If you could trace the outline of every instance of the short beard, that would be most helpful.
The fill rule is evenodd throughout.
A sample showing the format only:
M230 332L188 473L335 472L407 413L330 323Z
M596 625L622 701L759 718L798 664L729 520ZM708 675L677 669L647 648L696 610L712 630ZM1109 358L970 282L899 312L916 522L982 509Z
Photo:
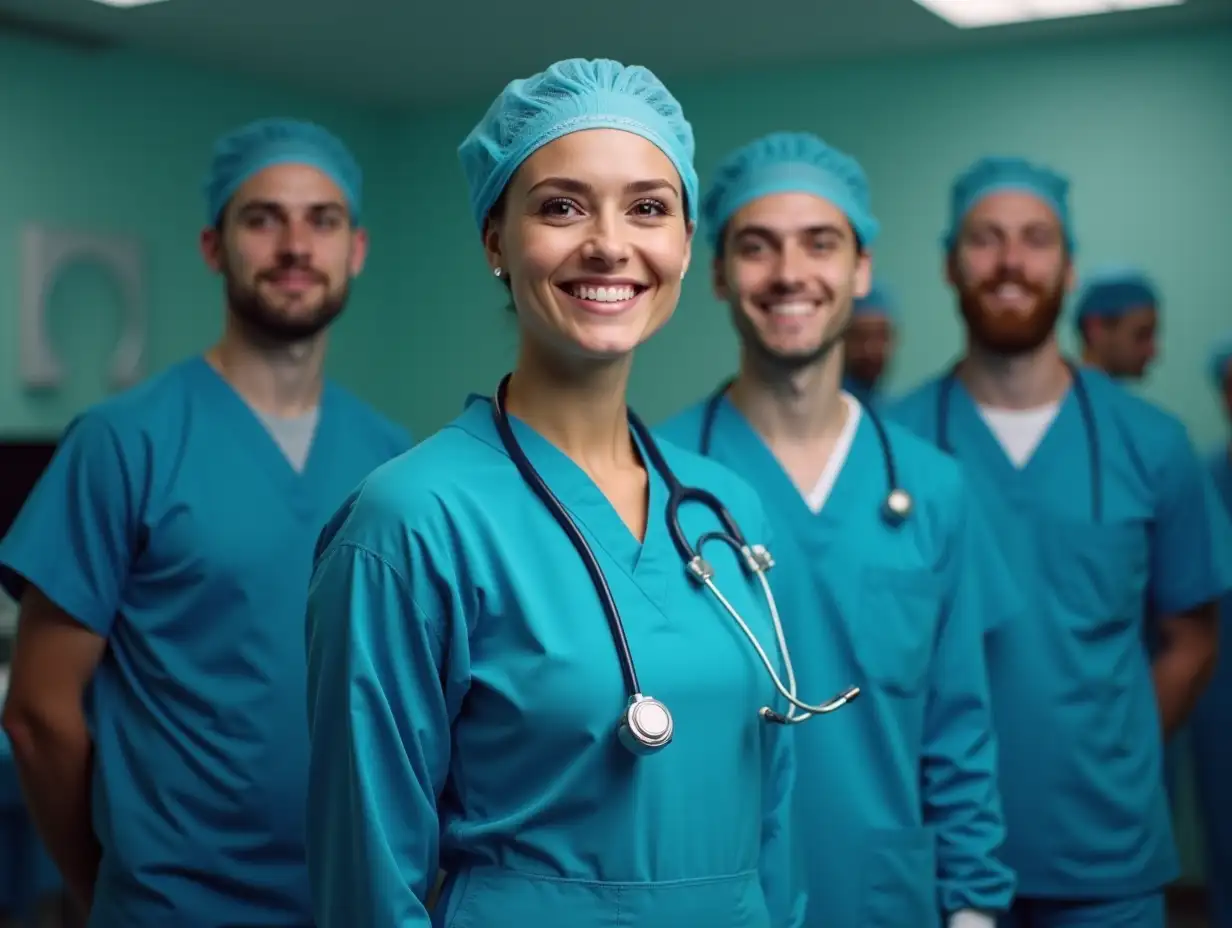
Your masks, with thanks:
M973 344L990 353L1006 357L1015 357L1034 352L1052 336L1062 311L1065 297L1063 277L1046 290L1028 285L1020 280L1012 281L1031 291L1037 300L1037 306L1026 319L986 312L981 302L981 291L994 288L1007 281L1000 280L975 289L962 284L958 286L959 306Z
M809 351L786 354L772 350L763 342L757 329L747 317L739 304L735 303L729 307L735 322L735 326L745 349L759 366L767 370L773 370L780 375L789 376L823 362L845 339L850 323L850 317L833 333L825 337L817 347Z
M286 318L263 298L256 286L244 286L224 262L223 273L227 305L236 318L255 336L273 345L288 345L312 339L330 326L344 311L350 296L350 281L338 292L327 291L311 314L302 318ZM327 287L329 281L323 280Z

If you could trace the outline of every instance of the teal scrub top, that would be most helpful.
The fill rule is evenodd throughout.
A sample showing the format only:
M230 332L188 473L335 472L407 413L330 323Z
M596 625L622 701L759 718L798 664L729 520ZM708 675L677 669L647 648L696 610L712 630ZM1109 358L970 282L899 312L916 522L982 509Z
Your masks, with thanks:
M109 644L90 691L89 719L94 740L93 819L103 853L89 924L92 928L215 928L227 925L279 928L312 924L304 853L308 747L304 694L303 622L315 538L324 522L369 471L410 447L408 435L336 385L325 386L315 438L302 473L295 471L257 416L203 358L190 359L84 413L74 421L0 548L4 585L16 599L28 583Z
M1004 837L984 647L1015 601L1003 587L1004 564L987 560L988 539L954 462L904 429L886 425L900 486L914 496L913 514L896 528L881 513L889 489L883 452L868 411L863 411L847 458L821 511L814 513L775 456L735 406L723 398L714 420L709 453L756 487L771 518L776 566L770 573L803 699L814 703L828 697L834 686L850 683L863 687L860 699L842 711L795 726L800 781L795 803L808 878L808 928L868 928L875 925L927 928L959 910L1007 910L1014 892L1014 875L994 857ZM689 449L701 449L705 401L660 426L662 435Z
M1018 872L1020 897L1106 899L1152 892L1174 879L1179 872L1162 767L1161 729L1148 652L1143 645L1145 615L1168 617L1220 598L1232 585L1232 565L1226 555L1226 517L1183 425L1171 415L1124 390L1102 373L1085 369L1078 374L1089 398L1096 440L1093 444L1074 388L1065 396L1051 425L1024 468L1013 465L961 381L953 381L944 413L947 436L939 436L944 377L932 380L895 403L886 413L951 451L962 464L1018 580L1025 611L1000 634L989 655L994 711L1001 753L1001 784L1008 829L1004 860ZM1096 476L1102 494L1102 520L1095 520Z
M372 474L321 535L308 606L309 711L311 732L309 865L314 887L316 928L482 926L778 928L801 925L804 901L794 876L790 813L795 754L788 729L761 720L759 708L785 709L756 653L713 596L691 580L669 534L665 482L650 468L648 524L640 544L590 478L563 453L515 417L510 423L526 456L575 521L601 565L621 614L643 692L664 702L674 716L675 740L656 754L636 758L619 743L616 730L628 698L612 636L588 572L565 532L522 478L499 440L488 400L472 398L460 417L409 453ZM755 496L742 481L711 462L664 444L661 451L681 483L707 488L723 501L751 540L766 537L766 519ZM775 634L765 601L731 549L714 542L705 548L719 586L768 649ZM689 540L722 526L710 509L688 502L678 515ZM447 872L441 898L430 915L424 905L439 868Z

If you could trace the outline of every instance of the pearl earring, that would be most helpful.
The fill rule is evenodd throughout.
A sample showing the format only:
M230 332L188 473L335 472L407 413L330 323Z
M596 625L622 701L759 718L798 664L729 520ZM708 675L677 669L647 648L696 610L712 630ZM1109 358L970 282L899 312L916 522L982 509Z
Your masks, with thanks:
M503 273L502 268L497 267L493 269L494 277L500 278Z

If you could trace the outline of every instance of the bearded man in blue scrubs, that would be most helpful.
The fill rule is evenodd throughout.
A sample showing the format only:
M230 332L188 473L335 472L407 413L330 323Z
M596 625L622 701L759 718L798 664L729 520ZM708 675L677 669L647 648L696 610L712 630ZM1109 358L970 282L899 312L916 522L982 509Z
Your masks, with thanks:
M799 772L795 806L808 889L807 928L988 928L1013 897L1014 875L995 857L1003 836L984 642L1014 605L1003 563L987 557L990 539L953 461L842 389L843 338L857 300L868 295L878 227L864 171L855 160L808 133L775 133L752 142L726 158L703 202L703 229L715 251L713 278L716 296L727 304L742 345L738 376L660 427L665 438L724 463L759 490L771 521L775 567L770 575L803 700L820 681L847 680L863 689L849 709L795 726Z
M70 424L53 460L0 547L0 579L21 608L10 688L3 716L32 816L70 891L89 913L89 928L308 928L312 921L305 856L307 766L305 612L314 543L324 522L360 480L411 445L407 433L322 376L328 329L347 304L351 281L363 268L368 239L360 226L361 172L343 143L318 125L263 119L218 141L207 182L202 255L225 284L225 332L216 346L85 412Z
M1163 739L1186 720L1214 669L1217 644L1217 602L1232 586L1226 517L1183 425L1173 416L1122 389L1103 373L1069 363L1061 354L1054 331L1071 278L1074 246L1066 178L1021 158L985 158L962 173L953 186L950 229L945 237L945 267L965 324L967 347L957 366L896 402L888 412L959 459L995 529L1003 553L1014 570L1026 610L994 640L989 659L1008 833L1003 857L1019 874L1018 899L1005 924L1016 928L1163 928L1163 887L1179 873L1161 764ZM1144 613L1160 622L1160 647L1152 659L1143 645Z

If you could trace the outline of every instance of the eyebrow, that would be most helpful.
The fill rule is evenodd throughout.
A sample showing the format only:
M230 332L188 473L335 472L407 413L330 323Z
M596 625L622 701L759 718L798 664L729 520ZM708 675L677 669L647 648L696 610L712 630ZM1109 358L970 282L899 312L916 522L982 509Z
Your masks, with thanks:
M271 200L252 200L242 205L239 210L239 214L258 213L270 213L285 214L289 211L285 204ZM318 213L332 211L349 212L348 207L340 201L321 201L307 204L306 211Z
M534 185L531 189L531 193L545 186L580 195L594 194L594 186L574 178L560 177L548 177ZM680 196L677 186L665 178L653 178L630 182L624 186L625 193L635 194L647 193L669 189L678 197Z
M765 226L757 225L749 225L736 230L735 238L750 236L776 240L789 236L798 235L820 236L828 234L846 238L847 230L842 226L830 223L823 223L792 230L775 230Z

